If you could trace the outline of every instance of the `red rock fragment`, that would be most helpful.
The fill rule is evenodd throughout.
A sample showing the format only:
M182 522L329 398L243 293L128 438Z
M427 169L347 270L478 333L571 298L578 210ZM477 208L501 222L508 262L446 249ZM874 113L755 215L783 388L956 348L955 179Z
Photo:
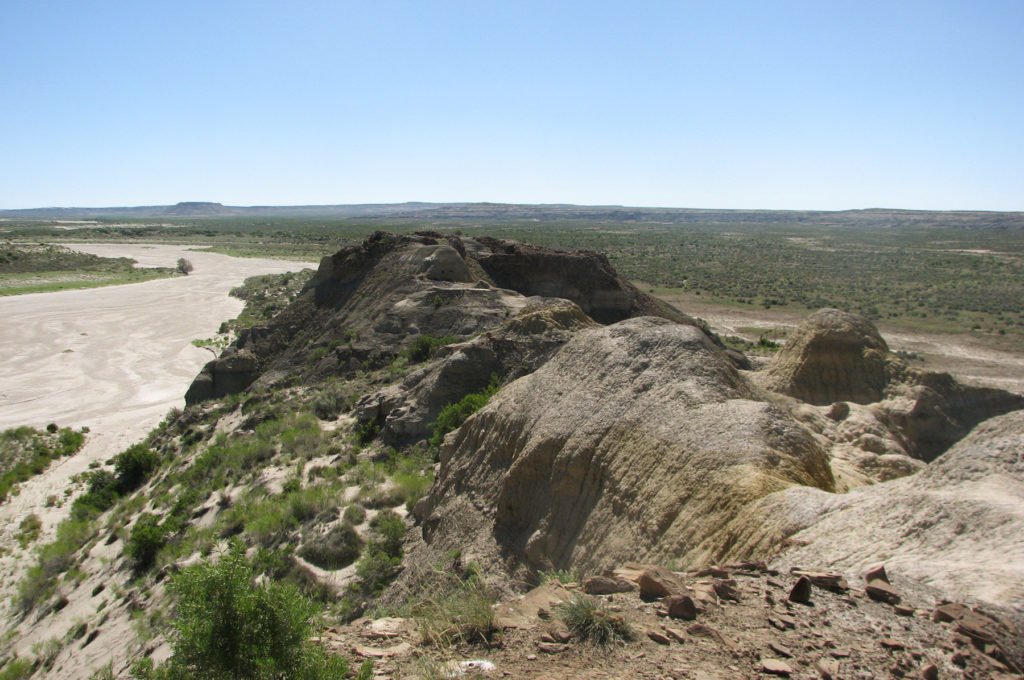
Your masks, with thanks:
M871 599L895 605L899 603L901 598L897 591L885 581L877 579L868 583L865 592Z
M684 595L665 598L663 601L667 608L668 616L674 619L692 620L696 619L697 613L697 608L692 598Z
M788 597L789 601L801 604L808 604L811 599L812 587L810 579L805 576L801 576L794 585L790 591Z
M641 599L650 600L683 594L685 589L671 572L659 567L650 567L640 574L638 581Z
M867 583L871 583L872 581L879 580L888 584L890 582L883 563L883 565L879 565L871 569L866 573L864 578Z
M840 665L837 660L828 658L824 658L817 660L814 664L814 668L818 673L822 680L837 680L839 676Z
M789 677L793 672L792 667L784 661L768 658L770 659L762 659L759 664L759 671L774 675Z
M636 589L636 585L625 579L600 576L596 576L588 579L583 583L582 588L585 593L593 595L600 595L630 592Z
M665 645L669 645L671 642L670 638L664 634L658 631L654 630L649 630L646 634L648 638L658 644Z
M718 597L723 600L739 601L740 595L736 581L732 579L715 579L712 584L715 592Z

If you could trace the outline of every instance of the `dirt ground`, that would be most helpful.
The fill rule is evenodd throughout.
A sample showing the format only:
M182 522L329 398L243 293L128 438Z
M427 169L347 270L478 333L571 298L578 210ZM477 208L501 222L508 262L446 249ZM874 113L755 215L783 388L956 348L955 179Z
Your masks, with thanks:
M964 383L994 387L1024 393L1024 351L1015 348L1012 340L987 334L945 333L932 333L917 331L879 323L879 330L893 351L901 350L918 354L924 361L919 365L929 370L948 372ZM768 329L793 329L809 315L775 310L747 309L705 303L677 295L658 296L686 313L706 320L714 331L722 335L737 335L756 342L757 335L739 329L761 328Z

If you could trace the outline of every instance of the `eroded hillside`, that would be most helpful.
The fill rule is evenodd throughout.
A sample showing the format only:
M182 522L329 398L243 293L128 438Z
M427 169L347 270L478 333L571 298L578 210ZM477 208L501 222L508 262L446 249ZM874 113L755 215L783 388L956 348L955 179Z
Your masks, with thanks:
M546 578L608 574L632 561L695 573L719 563L743 563L766 580L715 587L693 616L781 589L779 566L856 574L882 560L923 613L941 596L983 604L1011 629L1022 608L1020 559L991 560L1024 551L1024 474L1019 457L1024 397L1004 391L960 385L948 376L921 371L895 356L869 321L834 309L813 314L777 355L758 371L697 321L624 282L599 253L553 251L498 239L380 234L325 258L309 283L273 319L250 326L194 380L183 411L174 410L147 440L82 478L56 542L38 548L20 582L3 586L12 600L2 652L41 677L76 678L106 667L117 678L189 671L183 660L180 587L174 585L232 554L265 583L290 583L336 627L316 638L333 656L375 658L336 641L359 634L336 625L368 613L417 619L427 658L487 640L516 648L532 624L499 634L492 621L480 635L428 634L423 611L447 594L490 611L494 597L511 597ZM733 668L715 652L691 667L726 677L757 677L766 667L744 662ZM979 652L1006 670L1020 663L1020 650L995 638ZM957 666L951 653L928 656L945 677L982 672L981 660ZM732 659L753 658L768 637L734 632ZM789 673L826 677L809 642ZM636 626L652 626L653 608L627 616L615 596L587 591L587 598L605 598ZM866 630L852 613L838 646L865 644ZM887 661L873 653L858 661L830 657L865 672L884 673ZM769 625L757 615L721 619L721 626ZM432 677L429 670L391 664L389 675ZM671 597L691 596L697 586L685 581ZM538 668L514 667L523 678L545 674ZM899 616L884 606L870 617ZM659 677L695 677L663 669ZM934 634L921 627L914 645ZM585 656L571 671L585 674Z

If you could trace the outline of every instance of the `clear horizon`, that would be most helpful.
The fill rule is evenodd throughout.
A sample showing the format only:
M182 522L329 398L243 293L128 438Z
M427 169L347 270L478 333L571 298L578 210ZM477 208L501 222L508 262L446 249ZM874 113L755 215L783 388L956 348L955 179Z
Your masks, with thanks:
M804 210L890 209L1024 211L1024 3L1014 0L983 2L828 3L680 2L622 3L310 2L288 7L269 2L9 3L0 4L0 87L8 104L0 109L0 209L169 205L182 201L208 201L241 207L411 202L609 205L711 209Z

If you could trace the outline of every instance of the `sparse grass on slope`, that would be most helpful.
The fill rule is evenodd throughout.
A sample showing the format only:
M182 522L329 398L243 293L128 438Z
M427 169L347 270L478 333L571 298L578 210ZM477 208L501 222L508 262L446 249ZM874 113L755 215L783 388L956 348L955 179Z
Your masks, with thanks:
M46 470L53 460L76 453L85 442L85 433L50 425L45 432L27 426L6 430L0 433L0 502L4 501L9 493L16 491L17 485Z

